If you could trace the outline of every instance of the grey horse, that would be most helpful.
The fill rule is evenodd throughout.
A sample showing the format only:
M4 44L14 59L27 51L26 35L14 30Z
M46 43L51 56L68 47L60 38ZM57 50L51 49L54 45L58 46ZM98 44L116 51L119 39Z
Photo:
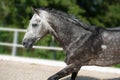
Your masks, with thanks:
M77 18L70 14L67 14L61 11L53 9L39 9L33 8L34 14L31 20L30 21L29 26L25 35L23 39L23 45L27 48L31 48L35 42L36 42L49 33L50 34L54 36L59 42L63 48L66 55L65 63L67 64L67 67L66 67L52 76L47 79L50 80L57 80L70 74L72 74L71 76L71 80L75 80L78 72L80 70L81 66L93 65L102 66L109 66L113 65L118 64L120 63L120 29L114 28L109 28L111 29L105 28L106 29L96 27L94 26L89 26L78 20Z

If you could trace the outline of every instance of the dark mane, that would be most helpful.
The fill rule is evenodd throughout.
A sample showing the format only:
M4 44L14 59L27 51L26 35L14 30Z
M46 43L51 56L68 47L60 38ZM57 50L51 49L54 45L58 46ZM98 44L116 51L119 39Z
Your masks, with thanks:
M40 10L44 10L52 14L65 20L70 22L83 28L86 30L90 31L94 31L97 27L91 26L89 26L84 23L78 19L78 18L71 14L68 14L59 10L47 8L40 8Z

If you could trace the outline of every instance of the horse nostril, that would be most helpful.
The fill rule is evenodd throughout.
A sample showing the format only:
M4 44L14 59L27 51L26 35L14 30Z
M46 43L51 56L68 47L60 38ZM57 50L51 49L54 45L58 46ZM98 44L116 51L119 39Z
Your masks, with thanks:
M25 45L27 43L24 42L21 44Z

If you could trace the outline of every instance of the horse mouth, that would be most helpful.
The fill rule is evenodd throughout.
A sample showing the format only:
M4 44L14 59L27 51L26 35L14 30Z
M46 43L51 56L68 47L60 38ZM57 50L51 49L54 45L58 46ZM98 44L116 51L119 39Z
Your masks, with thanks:
M34 43L29 42L25 43L26 42L23 42L23 46L28 49L32 48L33 44Z

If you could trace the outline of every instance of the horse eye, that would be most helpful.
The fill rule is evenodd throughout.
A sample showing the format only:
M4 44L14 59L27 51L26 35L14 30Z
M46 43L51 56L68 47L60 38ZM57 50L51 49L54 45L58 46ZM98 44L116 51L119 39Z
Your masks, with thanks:
M33 27L36 27L38 25L36 24L32 24Z

